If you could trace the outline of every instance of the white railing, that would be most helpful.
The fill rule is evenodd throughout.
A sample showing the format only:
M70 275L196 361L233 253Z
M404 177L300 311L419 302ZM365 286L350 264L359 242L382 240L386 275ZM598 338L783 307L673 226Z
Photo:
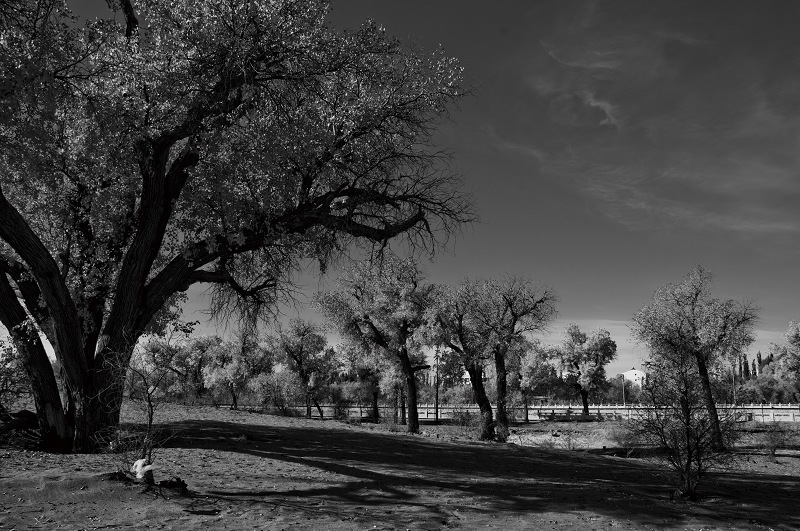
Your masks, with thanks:
M719 412L729 412L737 415L740 419L758 422L800 422L800 404L717 404ZM527 420L558 420L581 415L583 410L581 405L542 405L540 406L529 406ZM642 406L614 404L589 405L589 413L594 416L601 416L606 419L627 419L636 418L646 407ZM480 411L477 405L439 405L438 410L438 420L451 420L460 413L479 415ZM373 409L369 406L352 406L345 408L340 408L340 412L351 418L364 418L371 415ZM420 421L431 421L437 418L436 407L432 404L420 404L417 409ZM509 408L508 415L516 421L525 421L525 407ZM393 416L393 408L389 406L379 406L380 417L385 419ZM326 419L336 416L337 408L331 405L322 405ZM295 406L290 408L299 414L305 413L305 406ZM320 418L317 409L312 408L312 418ZM492 404L492 411L496 412L496 407Z

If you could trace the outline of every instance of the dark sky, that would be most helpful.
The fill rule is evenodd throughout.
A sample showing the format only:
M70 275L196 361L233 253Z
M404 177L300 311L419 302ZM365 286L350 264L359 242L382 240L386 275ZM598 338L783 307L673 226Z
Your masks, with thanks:
M800 318L800 56L800 2L558 1L418 1L388 2L337 0L330 15L334 24L350 25L370 16L399 38L429 48L439 45L462 62L467 78L478 87L477 95L467 100L440 137L442 144L450 147L469 187L475 190L482 223L466 231L454 245L454 255L440 255L430 269L434 279L522 272L555 287L562 299L551 340L558 341L567 322L577 322L584 328L607 327L618 342L621 357L609 369L610 374L637 364L644 351L628 340L627 322L661 284L679 281L695 264L702 264L715 274L715 294L722 298L755 299L762 309L756 350L780 339L789 320Z
M371 17L400 39L428 49L440 46L459 59L476 91L442 129L437 141L453 151L454 163L475 195L482 222L467 229L427 267L433 282L456 282L466 275L473 277L523 273L554 288L560 294L559 317L548 340L559 341L567 323L576 322L587 330L605 326L618 343L620 357L607 369L611 375L639 364L645 350L629 341L627 322L664 282L677 282L698 263L714 272L717 297L755 300L762 309L757 341L750 355L781 339L789 320L800 319L800 44L800 2L787 1L538 1L418 0L414 1L334 0L330 17L333 26L352 27ZM193 295L192 308L203 302Z

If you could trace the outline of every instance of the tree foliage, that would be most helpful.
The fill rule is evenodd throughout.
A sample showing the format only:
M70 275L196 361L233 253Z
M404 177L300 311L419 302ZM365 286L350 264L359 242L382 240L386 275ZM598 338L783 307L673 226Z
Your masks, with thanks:
M499 279L465 280L456 288L439 287L438 304L428 318L435 326L431 341L447 347L460 355L470 378L475 396L481 411L481 438L505 441L508 436L507 398L508 394L508 373L507 360L512 356L519 358L524 352L528 335L540 332L554 319L557 298L554 292L522 277L509 276ZM484 363L492 363L495 375L497 412L493 422L491 406L483 384Z
M342 335L359 344L365 351L382 354L392 359L404 378L409 412L408 431L414 433L419 431L417 408L417 391L416 372L426 368L422 351L423 333L425 313L430 305L434 289L432 285L424 283L423 274L415 261L387 254L378 261L367 261L356 264L338 279L338 290L319 294L317 300L319 307L325 316Z
M800 326L797 322L791 321L788 327L783 344L770 343L768 355L763 359L759 356L761 362L758 374L743 382L736 391L740 401L752 403L792 403L800 401Z
M612 340L608 331L603 329L594 330L590 336L580 331L578 325L571 323L565 331L565 339L558 351L558 355L561 366L567 373L567 380L580 395L582 399L584 415L589 415L588 402L589 393L598 390L602 391L606 384L605 366L616 357L616 343Z
M722 449L724 444L708 369L716 362L728 356L736 358L753 340L752 332L757 319L757 308L751 303L716 299L711 296L711 273L699 266L688 273L680 284L666 284L655 292L652 302L639 310L633 318L632 332L637 339L648 346L653 357L669 356L675 359L687 356L694 360L713 432L716 450Z
M202 370L203 374L204 384L215 396L217 400L224 401L231 400L231 409L238 409L238 398L247 388L249 381L254 377L272 372L274 361L273 354L258 343L255 337L248 333L240 333L236 341L222 341L206 351L206 362Z
M476 310L479 294L479 283L466 279L456 287L440 285L435 288L434 303L429 309L426 317L429 324L427 331L427 339L429 343L443 346L457 356L463 369L467 372L475 400L479 406L481 418L481 432L479 436L480 440L492 440L495 436L494 414L484 385L485 365L491 356L489 347L490 337L478 320L478 314Z
M409 50L369 21L355 32L336 32L326 21L327 3L321 0L227 2L222 0L120 1L125 26L106 18L81 24L71 21L64 0L14 0L3 5L0 45L0 264L0 284L14 284L21 297L0 286L0 306L12 308L0 317L10 331L30 315L53 346L66 375L70 397L67 408L77 424L57 427L59 438L86 450L91 433L117 424L122 390L115 373L128 362L137 340L162 310L194 283L213 285L213 309L218 312L263 312L279 296L291 271L304 259L326 261L353 241L382 246L397 236L430 247L474 216L455 176L441 163L447 156L431 143L432 132L464 90L459 65L439 51L429 54ZM28 358L45 367L39 347ZM39 390L48 408L57 408L52 397Z
M279 328L275 336L271 339L272 347L276 355L292 371L298 376L301 387L300 392L304 397L306 408L306 417L310 419L312 402L317 408L321 418L325 417L318 399L320 392L327 384L331 378L335 363L334 350L327 348L327 340L319 326L313 323L292 318L287 328Z
M540 341L533 341L530 348L526 352L521 361L521 375L520 388L523 393L529 397L534 396L546 396L551 399L560 398L563 392L564 382L559 376L553 362L558 360L558 352L556 348L543 346Z
M345 406L354 403L369 405L371 409L370 416L374 422L378 422L380 418L379 400L381 392L381 384L384 379L384 374L392 370L392 360L384 356L377 355L371 347L358 340L345 337L343 342L336 346L336 356L338 364L338 371L331 392L335 404Z

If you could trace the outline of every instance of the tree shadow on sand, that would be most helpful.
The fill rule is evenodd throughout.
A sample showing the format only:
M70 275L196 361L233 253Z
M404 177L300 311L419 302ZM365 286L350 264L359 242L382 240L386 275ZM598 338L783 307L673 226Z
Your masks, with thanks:
M211 505L257 506L273 512L283 510L313 518L331 514L344 520L366 519L403 526L412 522L432 526L455 525L458 520L483 521L502 513L504 518L542 513L599 515L612 519L627 520L637 527L672 527L698 519L725 525L734 522L777 528L798 528L800 519L795 508L799 483L796 478L755 474L715 473L706 482L706 497L700 503L672 502L670 475L651 463L570 451L475 442L450 443L424 437L382 433L347 427L321 429L254 425L211 421L184 421L168 425L178 434L169 441L169 447L225 451L258 457L315 469L306 482L301 477L276 488L216 488L201 492L206 505L195 510L215 510Z

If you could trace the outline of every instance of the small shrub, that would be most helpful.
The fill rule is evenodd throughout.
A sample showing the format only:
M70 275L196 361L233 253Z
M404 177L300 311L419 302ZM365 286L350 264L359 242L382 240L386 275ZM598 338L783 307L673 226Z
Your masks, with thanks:
M269 374L261 374L251 379L248 383L248 388L253 395L263 406L266 411L277 413L284 416L296 416L295 412L291 405L302 402L304 395L300 391L299 378L292 372L287 369Z
M702 387L696 366L692 357L677 355L671 358L662 360L659 365L652 365L642 397L650 407L643 409L629 425L635 427L636 434L645 445L659 449L658 455L673 470L678 494L680 498L696 499L698 484L710 469L726 466L731 458L731 452L721 452L716 449L714 422L705 406L702 394ZM731 448L737 435L734 414L727 415L723 413L719 418L718 426L725 448Z
M344 399L340 399L334 403L334 417L339 420L348 419L349 409L352 405L352 401Z
M579 447L580 437L575 433L571 431L563 431L559 439L564 449L569 450L577 450Z
M149 427L136 427L116 430L113 434L103 439L97 436L96 440L97 446L111 456L112 463L119 473L126 474L132 471L132 466L138 461L143 460L144 465L154 463L153 455L155 450L161 447L170 437L159 429ZM151 485L155 482L151 470L145 477L145 482Z
M405 426L402 425L395 422L390 421L388 424L388 431L392 433L404 432L406 430Z
M466 436L475 436L480 429L480 416L469 411L461 410L454 410L452 417L452 424L460 428L461 435Z
M791 438L791 433L778 422L774 422L767 425L765 430L763 433L761 443L771 459L776 463L776 453L778 449L787 447Z
M623 450L626 458L630 458L634 450L640 443L639 438L633 426L626 422L624 422L613 427L608 433L609 440L617 447Z

